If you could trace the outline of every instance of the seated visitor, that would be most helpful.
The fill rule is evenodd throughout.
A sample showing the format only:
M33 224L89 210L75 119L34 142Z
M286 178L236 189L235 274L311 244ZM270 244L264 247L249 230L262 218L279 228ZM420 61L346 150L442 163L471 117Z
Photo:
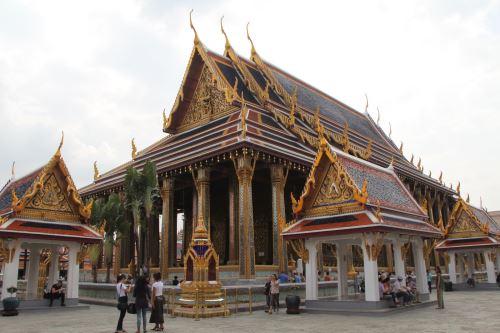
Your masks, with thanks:
M331 281L332 280L330 274L329 276L329 272L327 270L325 277L324 276L324 281Z
M301 283L302 281L302 279L300 275L296 272L294 272L294 282L297 283Z
M472 278L468 278L467 283L468 287L470 288L474 288L475 286L475 280Z
M406 289L408 293L410 302L411 301L416 301L417 292L416 281L416 280L410 277L407 280L407 285Z
M174 276L174 278L172 282L172 286L173 285L175 286L179 284L179 281L177 276Z
M61 306L65 306L65 290L63 287L63 283L61 279L59 279L57 283L53 285L50 291L50 302L49 306L53 306L53 300L56 299L61 299Z
M285 283L289 282L289 278L287 274L283 272L281 273L280 273L278 278L280 283Z
M397 279L392 286L391 294L393 301L395 305L399 304L399 298L403 298L403 305L406 305L409 300L409 295L406 289L401 283L404 279L400 276L399 275Z

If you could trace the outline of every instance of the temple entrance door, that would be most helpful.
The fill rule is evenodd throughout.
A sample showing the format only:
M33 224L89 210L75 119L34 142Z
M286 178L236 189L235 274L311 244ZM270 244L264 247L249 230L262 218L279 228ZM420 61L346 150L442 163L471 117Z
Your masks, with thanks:
M47 279L48 275L48 270L51 260L51 256L55 256L50 249L43 249L40 256L37 281L37 286L36 299L42 299L44 294L44 289L48 283ZM51 286L47 286L48 288Z

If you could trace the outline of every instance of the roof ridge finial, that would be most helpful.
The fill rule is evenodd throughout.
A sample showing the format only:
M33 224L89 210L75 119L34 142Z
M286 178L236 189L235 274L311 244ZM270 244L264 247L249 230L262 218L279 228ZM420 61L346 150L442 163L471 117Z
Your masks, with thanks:
M135 138L132 138L131 143L132 150L131 154L132 160L135 160L137 156L137 148L135 142Z
M461 185L459 180L456 190L456 191L459 197L461 196L460 191L460 189Z
M480 208L483 209L482 195L481 197L480 195Z
M62 131L61 139L57 150L55 154L55 156L60 157L61 155L61 149L64 143L64 131Z
M391 138L392 134L392 126L390 121L389 123L389 138Z
M249 26L250 22L248 22L246 26L247 38L250 41L251 45L251 55L252 57L257 54L253 41L250 36L249 31Z
M470 203L470 199L469 192L467 195L466 202L469 203Z
M440 183L443 183L442 179L443 175L443 174L442 170L440 173L439 180Z
M231 47L228 37L225 31L223 26L223 22L224 16L222 16L220 20L220 25L222 34L225 36L225 49L226 51L230 49Z
M366 104L365 107L365 113L368 113L369 100L368 99L367 93L365 93Z
M15 180L15 161L13 161L11 169L11 180Z
M193 31L195 35L194 40L194 44L197 45L200 43L200 39L199 38L196 30L193 24L192 19L192 14L194 10L192 8L189 14L190 26Z
M376 121L377 126L379 126L380 118L380 113L378 105L377 107L377 123Z
M394 164L395 160L394 155L391 155L391 159L389 164L387 168L390 169L394 169Z
M167 119L165 108L163 110L163 127L164 129L167 127L168 121L168 117Z
M403 145L404 147L403 141L401 141L401 145L400 145L399 149L401 153L402 155L403 153Z
M94 161L93 167L94 169L94 181L96 181L100 176L99 171L97 167L97 161Z

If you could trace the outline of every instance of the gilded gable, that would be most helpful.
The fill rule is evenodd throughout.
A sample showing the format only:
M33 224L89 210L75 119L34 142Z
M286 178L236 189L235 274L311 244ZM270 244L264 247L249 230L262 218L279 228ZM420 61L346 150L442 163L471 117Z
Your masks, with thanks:
M62 212L73 213L73 212L70 206L64 190L60 186L58 182L54 173L52 173L48 177L43 186L36 194L26 206L26 208L40 209L45 210Z
M228 114L237 108L228 103L224 92L218 89L216 84L212 79L212 74L206 65L204 66L194 94L181 122L178 127L178 131L184 131L207 123L212 120Z
M338 168L336 164L330 164L327 172L320 186L315 199L313 206L321 206L330 204L334 204L343 203L354 199L354 194L353 187L348 185L345 178L347 176L344 174L340 174Z

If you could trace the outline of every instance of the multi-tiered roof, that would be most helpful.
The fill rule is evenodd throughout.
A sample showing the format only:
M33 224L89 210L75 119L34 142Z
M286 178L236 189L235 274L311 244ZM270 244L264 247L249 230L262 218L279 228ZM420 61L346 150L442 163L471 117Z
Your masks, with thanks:
M168 175L185 173L196 167L213 164L233 157L234 152L243 148L258 152L261 159L280 160L297 169L308 170L319 146L318 129L322 128L324 137L333 145L345 152L385 167L394 158L394 168L401 177L409 177L450 194L456 193L443 186L441 182L423 174L421 168L416 167L403 156L402 152L371 118L367 112L361 113L263 60L256 51L250 36L248 38L252 45L250 60L241 57L232 47L221 24L222 31L226 39L224 55L220 55L208 50L201 42L195 29L194 45L179 92L169 116L164 115L164 132L171 134L133 156L132 160L96 178L94 183L81 189L82 196L90 196L121 187L127 167L132 165L140 169L148 159L154 161L160 174Z

